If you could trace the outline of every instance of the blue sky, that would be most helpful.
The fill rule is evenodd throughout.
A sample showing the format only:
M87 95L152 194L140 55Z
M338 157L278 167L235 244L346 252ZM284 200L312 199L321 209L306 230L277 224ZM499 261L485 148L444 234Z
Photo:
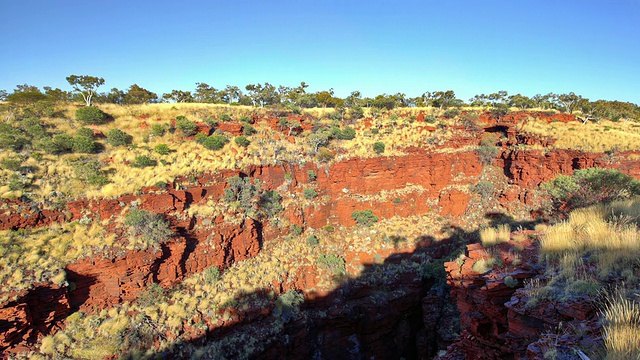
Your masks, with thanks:
M159 94L175 89L194 90L196 81L219 87L269 82L275 85L295 86L304 80L313 92L333 88L337 96L345 96L355 89L367 96L401 92L415 97L427 91L452 89L464 101L476 94L507 90L510 94L563 93L573 91L588 98L640 102L640 0L604 1L504 1L500 0L468 1L351 1L347 0L249 1L61 1L1 0L0 5L0 32L2 36L0 59L0 88L11 92L18 83L71 89L64 79L70 74L102 76L107 82L98 91L107 91L113 87L124 89L135 83Z

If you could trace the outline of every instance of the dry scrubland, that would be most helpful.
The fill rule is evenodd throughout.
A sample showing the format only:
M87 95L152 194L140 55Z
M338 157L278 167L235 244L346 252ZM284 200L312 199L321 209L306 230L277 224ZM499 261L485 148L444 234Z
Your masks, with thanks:
M362 120L350 124L357 132L352 140L331 140L323 151L332 156L321 156L310 143L311 131L305 130L288 140L285 132L275 130L262 121L253 124L257 132L246 137L252 142L245 147L230 141L219 150L209 150L193 140L186 140L179 131L154 134L151 128L158 124L168 131L172 120L181 115L194 122L220 121L224 113L236 121L246 115L270 116L268 110L248 107L198 104L156 104L131 106L99 105L102 110L113 117L113 121L88 127L105 134L114 129L120 129L133 137L132 145L115 147L102 140L104 150L94 154L46 154L28 149L18 152L3 150L0 160L20 159L20 166L34 169L23 176L30 185L16 190L8 185L15 171L4 166L0 173L5 185L0 186L0 197L14 199L24 195L54 208L73 198L112 198L160 183L172 183L177 176L190 176L255 165L316 162L322 164L351 158L402 155L417 147L446 152L462 150L443 147L447 140L466 131L451 126L465 123L460 115L445 119L443 110L432 108L398 109L377 114L369 129ZM427 233L439 240L451 234L441 233L450 220L428 215L386 219L369 226L305 229L276 241L266 241L258 256L235 264L221 273L214 267L188 278L178 287L167 291L152 285L137 301L90 314L77 312L66 318L64 329L40 340L40 354L30 353L22 356L32 358L80 358L97 359L119 353L120 349L133 349L148 345L150 338L162 339L156 347L133 354L142 359L183 340L177 336L184 326L206 330L206 320L216 325L232 319L232 309L245 310L269 306L280 301L294 301L299 294L290 292L279 295L268 291L265 297L244 297L312 268L317 269L322 281L306 292L326 293L348 280L367 281L358 258L344 260L345 254L359 253L380 264L393 249L415 249L415 239ZM640 286L639 259L640 255L640 200L634 200L575 210L566 221L547 228L541 238L541 262L545 265L550 280L543 284L530 284L532 299L564 295L560 288L597 294L607 289L602 313L605 343L612 359L638 354L640 313L636 295ZM148 248L151 244L133 236L119 238L107 231L108 221L89 223L73 222L49 228L0 232L0 281L4 283L2 301L8 300L8 291L26 289L38 282L65 283L64 266L78 259L99 254L120 254L127 250ZM521 129L557 139L555 147L601 152L616 150L640 150L640 126L629 122L573 123L545 122L529 119ZM78 178L73 165L83 159L96 159L110 182L102 185L90 185ZM470 233L482 225L479 235L482 245L489 247L510 240L510 226L488 227L486 221L466 224ZM62 108L63 117L41 119L49 132L74 134L81 126L74 118L75 106ZM222 215L234 221L230 205L222 201L211 200L187 209L187 215L202 217ZM340 121L330 119L333 109L309 109L302 113L314 118L314 127L346 126ZM410 184L404 189L382 192L365 200L392 200L406 193L421 193L422 187ZM282 205L301 201L308 205L324 201L321 197L293 198L282 189ZM229 339L249 351L260 347L259 336L251 337ZM155 166L131 167L142 154L158 161ZM395 271L420 273L420 264L407 262L399 265ZM433 131L414 119L420 113L434 116ZM193 353L203 354L229 344L213 343ZM283 228L292 227L287 221L275 215L270 221ZM162 155L153 150L160 144L167 144L171 152ZM127 207L113 220L122 229ZM377 142L385 143L385 150L379 154L372 149ZM283 327L277 322L271 330L275 333ZM467 113L481 110L465 107ZM487 272L495 264L484 264ZM615 289L607 288L609 282L616 284ZM382 277L394 274L367 274Z

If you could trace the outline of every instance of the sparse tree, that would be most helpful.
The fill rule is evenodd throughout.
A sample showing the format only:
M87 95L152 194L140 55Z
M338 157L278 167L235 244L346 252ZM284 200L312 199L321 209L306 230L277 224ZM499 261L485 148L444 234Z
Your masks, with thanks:
M196 89L193 94L193 100L197 102L204 103L215 103L220 100L218 90L211 86L205 83L196 83Z
M150 91L141 87L136 84L130 86L127 92L123 97L123 103L128 104L142 104L155 102L157 99L157 94Z
M66 79L76 92L81 94L87 106L91 106L91 101L98 87L104 84L105 80L97 77L85 75L80 76L74 75L69 75Z
M172 90L171 93L166 93L162 95L162 99L165 101L169 102L184 103L193 102L194 100L192 95L190 91L174 90Z

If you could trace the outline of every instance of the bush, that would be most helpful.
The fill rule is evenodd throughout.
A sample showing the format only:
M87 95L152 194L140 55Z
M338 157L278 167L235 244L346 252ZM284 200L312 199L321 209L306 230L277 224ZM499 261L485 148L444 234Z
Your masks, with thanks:
M168 145L163 143L159 144L158 144L154 147L154 151L159 154L162 155L166 155L170 153L170 149Z
M243 147L247 147L251 142L244 136L237 136L236 138L235 136L234 142L239 146Z
M149 167L157 165L157 161L146 155L139 155L141 156L137 156L131 166L139 168L142 168Z
M168 225L160 215L144 210L139 210L135 209L126 214L124 221L124 225L128 227L128 234L132 237L142 237L144 241L158 243L168 240L172 233Z
M353 211L351 215L353 220L356 221L357 224L361 225L370 226L374 224L374 223L378 221L378 217L375 216L372 212L372 210L368 209L370 210Z
M197 125L193 122L188 120L182 116L182 118L178 119L181 116L175 118L179 120L176 121L176 128L181 131L183 135L187 137L195 135L198 129Z
M317 191L313 188L309 187L304 189L303 192L304 197L308 199L312 199L318 196L318 195Z
M317 160L321 162L328 162L334 159L335 155L332 151L325 147L321 147L318 151L316 155Z
M385 144L382 142L376 142L375 144L374 142L373 148L374 152L378 154L382 154L385 150Z
M94 137L94 131L91 129L85 127L81 127L76 131L76 135L83 136L85 136L93 139Z
M101 164L96 161L88 161L82 160L72 165L73 167L76 179L77 179L90 185L102 186L110 182L104 172L101 169Z
M211 150L218 150L220 149L229 142L228 138L222 135L215 134L213 135L208 137L202 141L202 145Z
M20 166L21 166L22 162L19 158L6 158L2 160L1 159L0 164L4 169L12 171L16 171L19 170Z
M480 146L476 151L479 157L480 162L485 165L490 165L500 150L498 147L492 146Z
M204 270L204 278L206 282L210 284L214 284L218 282L220 278L220 272L217 266L211 266Z
M563 203L567 205L572 209L580 207L585 207L596 203L609 202L620 199L626 199L640 194L640 182L629 175L624 174L619 171L599 168L584 169L578 170L571 176L560 175L553 180L542 185L541 188L549 193L554 199L557 205Z
M0 122L0 149L12 149L16 151L20 151L23 147L31 142L29 137L20 129L12 126L6 123Z
M227 114L223 114L221 115L220 116L220 120L225 121L232 121L232 118Z
M97 125L105 123L108 117L108 115L98 108L91 106L86 106L76 110L75 116L77 121L79 121L85 124L90 124Z
M315 181L317 178L317 176L314 170L308 170L307 174L308 176L308 181L311 182Z
M107 133L107 142L114 147L118 146L129 145L132 143L133 137L125 132L121 130L116 128L111 130Z
M348 126L341 130L337 128L332 128L332 136L338 139L345 140L351 140L355 138L356 134L356 132L354 128Z
M443 115L445 118L450 119L454 118L460 114L460 110L457 108L450 108L446 110Z
M251 118L248 116L242 116L240 119L240 121L245 123L249 123L251 122Z
M242 127L242 131L245 136L249 136L254 134L257 133L257 130L252 126L248 124L244 124Z
M72 147L73 152L80 153L93 153L97 150L97 145L95 141L91 138L82 135L78 135L73 138Z
M286 292L280 295L275 302L275 306L273 310L273 315L278 318L283 322L281 323L287 323L298 315L300 310L299 309L300 305L304 302L304 295L296 290L291 289Z
M294 236L298 236L298 235L302 234L303 230L302 226L295 224L294 223L291 227L291 231Z
M326 255L324 254L317 259L319 264L326 267L334 272L334 274L339 275L346 274L345 260L342 258L333 254Z
M160 137L164 135L166 130L165 126L161 124L153 124L151 128L151 133L152 135Z
M310 235L306 240L307 244L313 247L313 246L317 246L319 244L319 240L317 236L313 235Z
M49 153L50 152L56 154L60 153L69 152L73 150L74 138L67 134L56 134L52 139L51 144L51 148L47 149ZM84 136L87 138L89 137Z

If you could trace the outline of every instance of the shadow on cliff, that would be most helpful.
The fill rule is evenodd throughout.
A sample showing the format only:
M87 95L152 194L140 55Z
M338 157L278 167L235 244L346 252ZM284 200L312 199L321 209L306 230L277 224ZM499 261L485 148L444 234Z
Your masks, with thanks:
M454 341L459 331L459 313L450 298L443 263L457 257L468 243L479 241L478 231L467 232L457 227L446 227L441 231L449 236L441 240L427 234L414 239L416 246L414 251L393 254L383 261L364 265L360 275L353 279L336 273L334 280L337 287L329 293L302 301L300 294L280 288L280 294L275 300L269 296L269 289L263 289L241 295L233 300L231 304L271 304L267 307L255 308L247 306L241 311L231 308L226 308L229 318L228 325L202 331L188 340L177 342L164 350L153 354L150 358L202 358L309 359L362 359L366 358L389 359L418 359L431 358ZM123 358L134 358L136 353L129 353Z

